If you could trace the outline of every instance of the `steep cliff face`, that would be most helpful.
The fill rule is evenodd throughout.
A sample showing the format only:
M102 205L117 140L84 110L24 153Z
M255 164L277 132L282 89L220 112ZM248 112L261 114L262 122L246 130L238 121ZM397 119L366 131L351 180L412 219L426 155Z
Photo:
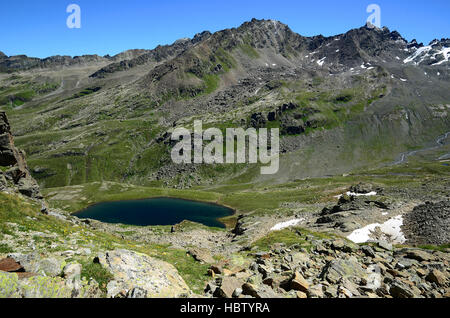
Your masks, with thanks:
M40 199L42 198L37 182L34 180L29 172L25 159L25 153L15 147L13 137L11 133L10 126L6 115L4 112L0 112L0 191L19 192L26 196L33 198Z

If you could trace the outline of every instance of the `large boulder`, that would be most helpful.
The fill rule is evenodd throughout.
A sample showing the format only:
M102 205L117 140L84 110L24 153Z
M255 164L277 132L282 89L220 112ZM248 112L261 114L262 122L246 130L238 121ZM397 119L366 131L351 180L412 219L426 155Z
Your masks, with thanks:
M234 293L237 289L242 287L243 283L238 278L234 277L225 277L220 281L220 286L216 288L217 289L213 292L215 297L224 298L232 298Z
M434 269L427 275L426 279L427 281L432 282L438 285L439 286L444 286L446 283L447 279L446 275L438 270Z
M19 289L19 279L17 274L0 271L0 298L21 298L21 295Z
M80 279L81 275L82 265L77 263L73 263L66 265L63 269L63 277L66 279L71 280L76 279Z
M396 280L391 284L390 289L390 293L392 297L397 298L416 298L421 295L420 294L420 290L419 290L413 286L411 286L399 280Z
M276 298L280 297L273 291L273 289L268 286L263 284L259 285L257 285L250 283L245 283L242 287L242 294L256 298L264 298L262 299L271 298Z
M17 273L0 272L0 298L85 298L99 298L101 295L98 285L95 281L86 281L76 280L76 282L64 280L63 278L59 277L36 276L20 279Z
M339 259L333 260L326 265L321 275L326 280L331 283L337 283L340 279L345 278L355 277L360 278L365 278L367 275L366 271L363 269L357 260L353 258L345 259Z
M215 261L212 256L209 250L205 249L197 248L191 248L188 252L193 258L199 262L204 263L210 264L215 263Z
M42 273L47 276L54 277L60 276L62 272L63 268L63 264L62 261L52 257L49 258L45 258L36 263L33 271L32 272Z
M39 197L40 195L40 190L39 186L33 178L29 177L24 177L26 178L21 178L17 184L18 189L20 193L26 196L31 197Z
M350 192L360 194L367 194L375 190L374 186L372 184L364 183L359 183L359 184L351 186L349 189Z
M64 265L63 260L55 257L42 258L40 254L36 252L29 254L12 253L8 255L8 257L21 265L26 272L34 273L39 274L45 276L53 277L60 276L63 271Z
M118 250L110 251L99 255L96 259L101 265L112 273L115 279L107 285L107 296L111 298L116 297L124 297L136 288L139 287L140 294L145 294L150 298L158 298L162 297L169 298L174 298L186 296L190 294L189 288L179 274L175 267L170 264L143 254L127 250Z
M300 273L296 272L295 273L290 283L291 290L292 289L298 291L304 292L305 293L307 292L309 288L309 284Z

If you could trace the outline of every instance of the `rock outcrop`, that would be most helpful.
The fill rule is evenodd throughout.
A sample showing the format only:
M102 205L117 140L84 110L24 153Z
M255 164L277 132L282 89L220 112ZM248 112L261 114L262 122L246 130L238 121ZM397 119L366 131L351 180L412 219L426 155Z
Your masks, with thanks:
M190 290L173 265L157 259L141 254L127 250L114 250L98 256L96 260L105 268L114 275L114 280L110 281L107 286L107 296L111 298L121 297L148 298L174 298L186 296L190 295Z
M0 191L17 191L28 197L39 199L42 199L39 186L30 173L25 158L25 153L17 148L15 147L10 125L5 112L0 112Z
M61 260L54 258L43 258L37 253L24 255L24 254L15 253L4 259L0 259L0 298L98 298L102 296L98 283L94 280L81 279L81 273L82 265L75 263L71 263L63 267Z

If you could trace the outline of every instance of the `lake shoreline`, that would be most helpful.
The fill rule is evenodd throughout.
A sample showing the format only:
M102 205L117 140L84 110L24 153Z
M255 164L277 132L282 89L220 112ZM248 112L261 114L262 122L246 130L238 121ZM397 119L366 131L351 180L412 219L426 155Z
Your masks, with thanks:
M118 200L102 201L94 203L90 205L85 208L75 212L70 213L71 216L74 216L80 219L91 219L93 218L88 218L80 217L79 215L94 207L104 204L113 203L136 202L142 201L164 199L196 203L213 206L226 209L230 211L231 214L213 219L218 222L224 226L223 229L229 229L229 222L226 222L225 219L232 218L236 217L237 211L235 208L216 202L212 202L182 198L170 196L158 196L156 197L151 197L135 199L125 200ZM93 219L94 220L104 223L113 224L121 224L125 225L145 227L152 226L174 226L183 222L188 221L198 223L208 227L214 228L216 226L209 226L200 222L193 221L188 219L185 219L177 223L173 224L165 225L161 224L147 225L139 225L123 223L111 223Z

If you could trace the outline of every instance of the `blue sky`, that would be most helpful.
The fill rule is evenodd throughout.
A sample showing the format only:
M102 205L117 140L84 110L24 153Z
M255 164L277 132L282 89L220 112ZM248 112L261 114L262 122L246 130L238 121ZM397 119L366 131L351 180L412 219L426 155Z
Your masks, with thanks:
M450 37L450 1L446 0L373 0L369 1L361 0L270 0L167 0L163 1L149 0L68 0L16 0L0 2L0 50L9 55L25 54L30 56L43 57L55 55L109 54L113 55L128 49L139 48L151 49L160 44L169 44L180 38L190 37L199 32L206 30L213 32L226 28L235 27L252 18L276 19L289 25L293 31L306 36L322 34L326 36L338 34L364 25L369 14L365 12L368 5L374 3L381 7L381 24L398 31L408 40L415 38L420 42L428 43L435 38ZM66 25L68 14L65 9L72 3L78 4L81 8L81 29L69 29Z

